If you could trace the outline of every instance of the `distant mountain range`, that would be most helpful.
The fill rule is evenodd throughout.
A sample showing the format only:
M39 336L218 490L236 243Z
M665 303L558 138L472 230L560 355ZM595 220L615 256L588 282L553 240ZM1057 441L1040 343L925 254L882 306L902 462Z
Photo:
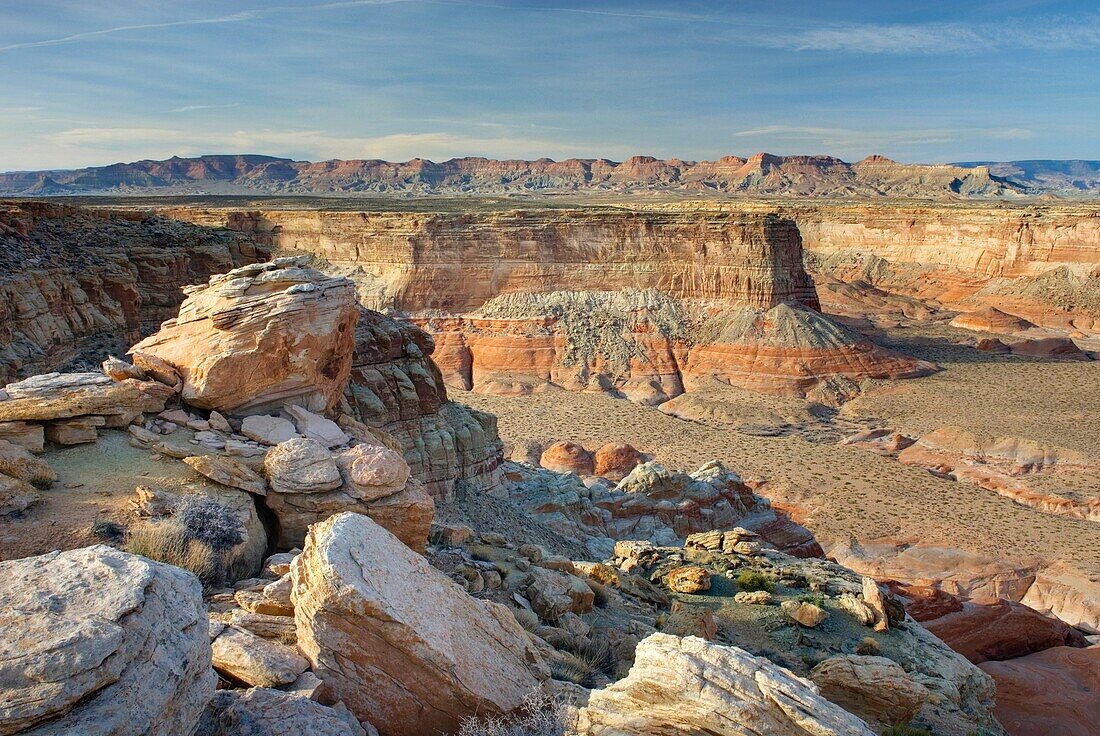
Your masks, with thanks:
M1100 193L1100 161L1033 161L944 164L902 164L874 155L852 164L830 156L777 156L761 153L748 158L729 156L713 161L662 160L638 155L620 163L604 159L533 160L453 159L439 163L421 159L398 163L376 160L335 160L311 162L257 155L217 155L140 161L80 169L0 173L0 195L17 196L180 194L499 194L521 192L664 192L839 197L969 198L1010 198L1048 194L1081 196Z

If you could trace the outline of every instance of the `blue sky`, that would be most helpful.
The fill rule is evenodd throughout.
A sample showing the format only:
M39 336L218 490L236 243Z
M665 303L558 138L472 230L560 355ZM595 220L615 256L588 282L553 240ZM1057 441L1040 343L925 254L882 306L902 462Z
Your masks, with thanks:
M0 0L0 170L71 167L200 153L262 153L300 158L448 158L454 156L624 158L635 153L697 160L755 153L829 153L852 161L877 152L905 161L1042 158L1100 158L1100 9L1095 2L793 2L676 2L393 0L230 2L76 2Z

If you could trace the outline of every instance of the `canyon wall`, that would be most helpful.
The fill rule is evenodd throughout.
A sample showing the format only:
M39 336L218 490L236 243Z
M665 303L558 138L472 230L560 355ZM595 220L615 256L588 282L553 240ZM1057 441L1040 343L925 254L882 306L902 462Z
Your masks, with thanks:
M209 275L269 257L267 249L239 233L202 227L143 213L99 211L40 202L0 203L0 383L58 367L81 356L84 351L96 359L104 351L122 352L139 338L143 328L150 329L174 314L183 297L180 286L205 281Z
M654 288L677 299L719 299L733 305L767 309L786 301L818 306L813 285L802 267L799 234L793 223L765 213L723 213L701 217L688 213L649 214L599 209L565 210L544 209L480 214L438 214L308 211L225 212L211 218L279 251L312 253L338 268L358 271L365 306L415 312L432 309L462 314L477 309L493 297L511 293L542 293L561 289L611 291L629 288ZM189 220L195 214L178 213Z

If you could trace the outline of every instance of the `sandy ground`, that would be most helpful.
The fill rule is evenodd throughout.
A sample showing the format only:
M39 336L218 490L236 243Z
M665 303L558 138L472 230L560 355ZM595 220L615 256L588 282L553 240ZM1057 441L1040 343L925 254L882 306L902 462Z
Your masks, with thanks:
M705 399L716 407L706 423L673 418L659 411L602 395L556 391L523 397L498 397L451 391L453 399L498 415L501 436L506 442L547 444L559 440L579 441L591 450L608 441L629 442L667 465L691 470L714 457L747 476L762 476L789 497L803 494L809 499L807 524L824 539L894 539L996 555L1004 560L1066 559L1091 572L1100 572L1100 524L1033 510L972 484L946 480L856 447L838 446L835 441L862 425L888 426L919 434L949 424L998 435L1018 436L1099 455L1095 421L1100 415L1100 363L1046 362L1009 357L994 357L951 342L974 335L942 327L894 329L881 340L913 355L938 361L945 370L930 378L867 385L865 394L833 420L814 420L794 401L731 388L709 389ZM1100 496L1100 478L1055 472L1039 480L1045 491ZM780 436L759 436L752 425L780 416L792 425Z
M169 458L154 459L149 450L136 448L129 444L127 432L118 430L102 430L97 443L50 449L42 456L58 474L59 479L50 489L41 491L41 500L21 514L0 521L0 561L41 554L57 549L70 549L103 542L92 533L92 525L97 521L111 521L127 526L137 519L130 507L136 485L142 485L174 492L196 492L214 485L179 461Z

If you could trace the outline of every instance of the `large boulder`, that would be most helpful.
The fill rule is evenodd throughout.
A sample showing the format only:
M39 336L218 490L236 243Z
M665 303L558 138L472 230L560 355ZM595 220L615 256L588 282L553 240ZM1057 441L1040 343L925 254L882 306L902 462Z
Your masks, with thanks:
M581 476L586 476L594 474L594 455L581 445L577 443L565 441L559 441L549 446L542 454L540 458L540 465L548 470L560 473L567 473L571 472Z
M110 736L190 734L215 690L216 677L211 667L211 652L200 582L191 573L102 545L0 563L0 674L4 695L0 702L0 734Z
M547 674L540 656L509 610L496 603L477 600L367 516L343 512L311 527L302 552L292 563L293 595L299 646L332 695L346 703L357 718L376 724L385 736L405 736L456 731L465 717L505 713L517 708Z
M636 648L635 661L627 677L590 694L587 704L577 713L577 732L586 736L683 736L690 734L710 734L714 736L873 736L873 732L858 718L825 699L813 684L768 661L736 647L714 644L697 637L682 638L657 632L644 639Z
M188 287L177 317L163 322L160 331L132 347L131 354L154 356L175 368L182 379L182 398L188 405L245 415L292 403L314 412L332 409L344 389L351 371L355 326L359 315L353 283L344 277L331 278L309 267L305 258L280 258L268 263L251 265L212 277L207 285Z
M873 725L883 728L907 723L913 719L930 696L929 690L911 677L900 665L889 659L879 656L835 655L814 666L809 678L818 685L823 696Z

